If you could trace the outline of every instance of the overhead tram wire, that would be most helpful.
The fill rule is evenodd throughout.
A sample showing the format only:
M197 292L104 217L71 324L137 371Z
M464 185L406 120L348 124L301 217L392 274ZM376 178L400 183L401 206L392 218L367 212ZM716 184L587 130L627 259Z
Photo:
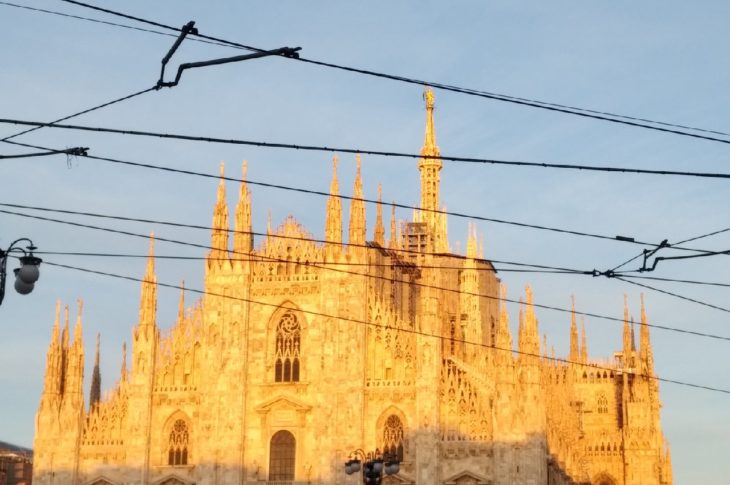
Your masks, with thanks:
M215 228L208 226L141 218L130 217L71 210L47 208L4 203L0 203L0 207L10 207L57 213L122 221L161 225L172 227L203 230L210 232ZM252 231L242 231L226 229L228 234L243 234L261 237L268 237L296 241L326 244L327 240L305 237L267 233ZM0 213L4 213L54 222L76 225L93 229L98 229L147 238L149 236L133 233L127 234L127 232L55 219L37 216L0 209ZM536 268L593 275L591 272L559 267L498 260L488 260L495 263ZM408 255L420 255L443 256L443 253L435 253L404 249L387 249L401 256ZM357 243L339 243L343 246L367 249L374 249L367 244L358 244ZM191 246L206 249L213 249L209 246L193 245Z
M0 155L0 159L11 159L30 158L54 155L60 154L64 154L70 156L83 156L88 148L79 147L76 147L63 150L56 150L46 151L35 153L16 154L8 155Z
M516 354L548 360L565 364L573 364L583 367L616 372L617 369L592 363L586 364L561 358L492 345L479 342L472 342L465 339L453 339L441 335L424 332L414 329L390 327L388 325L364 320L305 309L300 309L301 312L308 315L347 322L375 328L390 328L394 330L430 338L434 338L446 342L452 342ZM164 283L157 281L157 286L195 293L200 295L218 297L262 306L280 308L278 304L186 287L178 285ZM63 264L48 261L43 261L46 265L140 283L144 283L145 279ZM727 394L730 394L730 390L666 378L654 375L631 372L632 375L662 382Z
M658 247L660 244L638 241L633 238L610 236L539 225L462 213L458 212L434 209L423 209L414 205L393 202L384 204L405 209L413 209L456 217L534 229L566 234L648 246ZM258 181L193 171L151 164L90 155L86 155L86 158L113 163L186 175L196 176L210 179L223 180L260 186L270 188L328 197L329 192ZM49 148L30 144L7 141L13 144L30 148L52 150ZM701 249L689 248L678 246L672 246L673 249L703 253L710 252ZM357 199L367 203L376 204L380 202L375 199ZM344 200L354 200L355 197L344 195L337 195ZM11 205L8 206L23 208L34 208L30 206ZM41 207L36 210L43 210ZM632 259L637 259L640 255Z
M421 154L376 150L372 150L337 147L271 142L237 139L228 139L215 137L178 134L82 125L51 123L2 118L0 123L26 126L43 127L122 135L170 139L209 143L252 146L267 148L274 148L337 153L363 154L377 156L417 159L422 158ZM730 179L730 173L720 173L662 170L639 169L624 167L600 166L539 162L511 161L471 157L458 157L441 155L437 158L446 161L482 164L547 168L588 171L643 174L648 175L681 176L707 178Z
M427 86L468 95L563 113L663 132L723 143L730 144L730 140L683 131L679 129L730 137L730 133L693 127L685 125L656 121L638 117L629 116L553 103L460 87L452 85L390 74L359 68L299 57L298 61L329 68L370 76L423 86ZM94 10L176 32L181 32L180 28L123 13L74 0L61 0L63 2ZM265 49L247 45L203 34L196 33L199 38L237 48L255 52L263 52Z
M97 252L70 251L35 251L34 254L39 255L110 258L135 259L142 259L149 258L148 254L115 253ZM569 275L584 274L584 271L567 269L519 269L503 267L488 268L484 267L469 268L469 270L478 272L548 274L562 274ZM199 261L211 260L216 261L247 262L269 262L266 256L262 258L255 255L243 258L239 257L219 258L200 256L168 255L155 254L155 259L168 260ZM641 279L707 286L725 287L730 288L730 283L701 281L670 278L631 275L622 273L621 278ZM324 266L367 267L376 267L391 268L393 263L367 263L332 261L318 260L320 261L308 261L306 264ZM419 264L418 269L463 270L464 266L428 265ZM543 266L507 261L503 261L488 259L491 263L534 267L538 268ZM276 238L278 235L270 235Z
M657 292L661 293L687 301L703 306L715 309L721 311L725 312L730 313L730 309L712 304L702 301L688 297L672 292L658 288L645 284L634 281L630 281L625 279L621 276L616 276L615 279L622 281L629 284L641 287Z
M708 233L682 240L675 244L681 244L697 240L716 235L730 231L730 227Z
M175 34L123 24L82 16L74 15L57 11L31 7L3 1L0 1L0 5L9 6L36 12L49 14L58 16L91 22L121 28L149 33L170 37L177 38L179 34ZM191 41L213 45L238 49L237 47L224 43L195 38L190 38Z
M156 90L156 85L113 100L75 113L58 119L49 123L40 124L34 127L6 137L1 139L2 142L6 142L14 138L40 129L44 127L56 126L57 123L94 111L125 101L149 92Z
M522 301L507 298L503 299L492 295L467 292L442 287L382 276L344 270L339 268L323 267L298 261L291 261L281 258L259 255L259 257L267 259L263 262L290 263L341 273L392 282L406 284L449 292L453 292L521 305L526 304ZM80 223L9 211L0 209L0 213L2 213L78 227L145 239L149 239L148 235L99 226ZM564 313L568 313L623 323L623 319L609 316L541 304L533 303L533 307ZM723 336L657 324L647 324L648 327L653 328L720 340L730 341L730 337ZM211 246L156 236L155 241L164 242L198 248L212 250ZM304 239L289 236L275 235L268 235L288 239ZM232 254L247 256L249 253L241 253L234 251L228 251ZM246 234L259 235L264 235L264 233L246 232ZM358 246L369 247L365 245L343 244L349 246ZM317 240L305 239L309 242L317 242ZM589 275L593 272L584 272L583 274ZM398 250L401 252L414 252L412 251ZM534 266L546 268L546 266Z
M203 261L207 260L220 261L264 263L269 262L289 262L283 259L255 255L245 258L236 257L226 258L219 258L200 256L161 255L155 253L155 259L194 261ZM54 255L80 257L125 258L136 259L149 258L147 254L106 253L70 251L34 251L36 255ZM470 271L499 273L503 272L539 274L576 274L577 270L559 269L539 269L489 268L470 268ZM299 265L315 267L316 266L375 267L391 268L394 264L377 263L335 262L322 260L318 261L299 262ZM427 265L419 265L418 269L464 270L463 266ZM504 261L489 261L493 263L522 266L537 267L541 266Z

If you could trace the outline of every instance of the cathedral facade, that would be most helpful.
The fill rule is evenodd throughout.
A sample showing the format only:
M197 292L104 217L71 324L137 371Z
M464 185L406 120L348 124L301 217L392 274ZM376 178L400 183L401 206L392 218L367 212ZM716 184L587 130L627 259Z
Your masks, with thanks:
M101 399L98 344L88 404L83 393L85 347L82 336L81 306L72 338L68 310L57 308L36 424L33 482L37 485L96 485L149 484L250 485L357 484L361 478L345 475L343 466L353 450L386 450L400 459L400 472L383 480L389 484L497 485L520 484L671 485L671 458L660 425L660 403L646 316L642 300L638 347L626 307L622 348L609 360L592 360L572 314L569 355L559 359L542 344L530 288L526 288L519 315L519 330L513 339L506 307L507 294L489 260L484 259L474 226L470 226L465 255L455 254L449 247L446 216L439 202L441 159L435 136L432 92L426 90L426 135L418 166L421 178L421 200L412 222L397 224L393 207L387 241L382 204L378 203L372 239L368 239L359 159L347 224L347 243L343 243L343 199L340 195L335 158L323 240L317 240L290 216L276 229L270 225L259 246L253 247L250 194L244 179L230 229L224 179L219 185L213 219L211 249L205 262L205 288L200 299L188 306L182 290L177 321L164 333L157 319L157 286L152 239L142 288L138 324L133 328L129 367L126 348L118 384Z

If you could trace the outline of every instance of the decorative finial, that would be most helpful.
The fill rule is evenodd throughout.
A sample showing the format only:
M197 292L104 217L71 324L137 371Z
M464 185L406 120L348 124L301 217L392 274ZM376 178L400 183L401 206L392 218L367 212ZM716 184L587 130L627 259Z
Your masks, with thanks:
M221 161L219 167L219 171L221 179L222 178L224 177L224 170L225 162L223 161Z
M247 178L247 174L248 166L247 160L243 160L242 167L242 179L244 182Z
M423 97L426 102L426 108L428 109L432 109L434 108L434 104L435 98L432 90L430 87L426 88L423 94Z

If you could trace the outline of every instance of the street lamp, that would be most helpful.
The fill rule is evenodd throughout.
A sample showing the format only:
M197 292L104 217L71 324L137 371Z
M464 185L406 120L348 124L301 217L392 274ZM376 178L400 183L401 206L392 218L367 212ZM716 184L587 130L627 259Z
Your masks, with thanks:
M20 238L12 243L7 250L0 249L0 304L2 304L5 292L5 285L7 273L7 261L10 253L21 253L23 254L18 258L22 267L14 269L15 279L14 287L17 292L23 295L29 294L34 289L34 285L39 277L39 266L42 261L41 259L33 255L33 251L37 249L31 240L26 238ZM15 245L22 242L28 242L27 250Z
M350 453L349 459L345 464L345 474L352 475L362 469L363 484L368 485L379 485L383 477L383 472L387 475L393 475L398 473L400 468L400 463L396 455L387 452L381 453L377 448L375 452L365 453L362 449L358 449Z

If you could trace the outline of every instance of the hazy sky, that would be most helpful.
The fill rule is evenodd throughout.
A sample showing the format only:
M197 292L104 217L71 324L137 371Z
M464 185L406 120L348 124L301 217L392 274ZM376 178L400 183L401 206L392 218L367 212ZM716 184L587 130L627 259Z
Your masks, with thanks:
M195 19L199 32L264 48L301 45L304 57L504 94L730 132L727 54L730 8L727 2L631 1L603 2L238 2L130 1L108 3L114 8L177 26ZM420 87L274 58L187 71L178 87L154 92L73 120L79 124L276 142L415 152L422 145L424 113ZM441 199L450 211L654 242L674 242L730 226L728 180L505 167L444 162ZM173 38L0 5L0 118L48 121L154 85ZM436 90L437 139L443 155L728 173L728 145ZM56 298L71 305L74 320L76 298L83 298L88 387L95 335L102 332L102 387L109 390L119 377L122 341L128 340L138 315L139 284L44 265L35 292L23 298L12 290L12 278L0 314L0 440L31 446ZM0 161L0 202L210 225L217 181L56 156ZM249 162L249 179L327 191L331 170L331 154L117 136L46 128L17 140L55 147L88 146L91 154L214 173L223 159L229 176L239 176L243 159ZM662 426L671 445L676 483L726 484L730 463L726 458L730 433L730 395L662 383ZM487 258L591 270L608 269L641 252L641 246L480 222ZM511 297L516 299L530 282L537 303L568 308L573 293L579 310L621 317L624 293L628 294L632 314L638 317L640 288L616 280L570 275L502 273ZM653 329L656 371L661 377L730 389L726 357L730 342ZM17 238L30 237L42 251L146 254L147 240L82 229L0 213L0 248ZM269 208L277 225L291 213L317 237L323 234L325 198L252 186L255 230L264 231ZM644 289L650 323L729 336L728 313ZM418 171L414 160L363 156L364 195L373 199L380 181L385 199L418 204ZM730 283L726 255L685 261L661 262L653 276ZM144 274L144 259L43 255L51 261L139 277ZM53 215L49 216L207 244L208 231ZM621 324L588 317L588 347L592 358L610 358L621 346ZM157 261L158 281L202 288L203 262ZM719 306L728 306L728 288L636 280ZM186 41L170 63L172 75L178 64L241 54L239 50ZM569 316L539 309L540 328L561 355L567 353ZM19 4L136 25L58 1L16 0ZM158 324L166 329L174 322L178 292L160 289ZM355 156L340 156L340 190L351 195ZM467 219L449 218L451 248L465 247ZM696 249L727 250L730 246L730 232L691 243ZM202 256L206 251L159 242L157 254ZM23 128L0 124L0 138ZM236 202L238 185L227 186L229 203ZM0 154L28 152L2 143ZM369 236L376 211L368 206ZM511 307L512 324L516 324L517 307Z

